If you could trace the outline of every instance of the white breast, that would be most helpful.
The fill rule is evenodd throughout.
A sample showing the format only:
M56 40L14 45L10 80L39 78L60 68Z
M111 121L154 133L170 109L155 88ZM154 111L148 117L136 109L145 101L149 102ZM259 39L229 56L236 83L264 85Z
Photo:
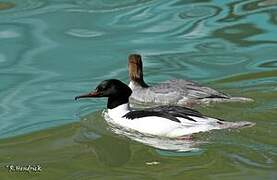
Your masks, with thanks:
M175 122L164 118L152 116L140 118L133 119L121 118L123 117L112 118L108 113L108 115L110 118L110 122L121 126L126 128L135 130L141 133L149 134L153 135L162 136L168 136L169 133L180 127L180 123Z
M188 135L195 133L203 132L215 129L237 128L241 127L250 126L254 123L244 122L225 122L227 121L222 122L217 119L208 117L202 117L188 116L196 121L192 121L184 118L177 118L182 122L177 122L161 117L153 116L149 116L140 118L130 119L122 117L129 112L130 112L128 104L124 104L112 109L108 109L108 112L104 114L105 120L110 123L129 129L139 131L137 132L153 135L168 137L172 138L177 137Z
M128 119L123 117L126 113L130 112L128 105L124 104L113 109L108 109L108 113L105 114L105 119L110 123L121 126L126 128L135 130L143 133L160 136L172 137L176 137L195 133L203 131L207 131L213 129L219 129L217 122L216 124L217 119L207 118L209 119L194 117L192 116L193 119L197 120L197 122L192 121L182 118L178 118L181 122L181 123L170 120L162 117L153 116L141 117L143 118Z

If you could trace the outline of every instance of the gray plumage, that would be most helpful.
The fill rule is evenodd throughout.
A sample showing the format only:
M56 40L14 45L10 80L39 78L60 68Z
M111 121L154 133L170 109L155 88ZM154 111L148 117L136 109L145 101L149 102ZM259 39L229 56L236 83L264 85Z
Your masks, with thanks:
M188 106L192 106L196 104L208 104L212 102L239 102L254 101L250 98L238 97L232 97L229 95L206 86L201 85L195 82L181 79L169 80L154 86L150 86L145 83L143 79L143 69L141 57L142 56L135 54L129 56L129 73L130 81L129 86L133 92L130 99L132 103L145 103L152 104L173 105Z

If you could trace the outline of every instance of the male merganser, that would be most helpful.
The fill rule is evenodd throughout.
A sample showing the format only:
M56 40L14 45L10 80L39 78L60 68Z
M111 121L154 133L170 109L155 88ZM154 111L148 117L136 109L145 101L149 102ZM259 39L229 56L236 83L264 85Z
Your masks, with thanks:
M127 85L120 81L115 79L112 79L103 81L96 87L95 91L87 94L75 97L75 100L82 98L87 98L108 97L107 108L108 109L107 113L112 123L128 129L132 129L145 134L161 136L173 138L211 130L216 129L234 128L251 125L253 123L245 122L228 122L213 118L208 117L203 115L199 112L195 110L184 107L176 106L162 106L140 110L131 110L129 107L129 97L132 93L132 91Z
M254 101L250 98L238 97L231 97L231 96L221 92L219 92L209 87L203 86L196 83L196 82L180 79L169 80L162 83L154 86L150 86L145 83L143 77L143 64L140 55L136 54L129 55L128 66L130 82L129 85L133 92L131 96L131 102L156 104L169 105L192 106L196 104L207 104L211 102L239 102Z

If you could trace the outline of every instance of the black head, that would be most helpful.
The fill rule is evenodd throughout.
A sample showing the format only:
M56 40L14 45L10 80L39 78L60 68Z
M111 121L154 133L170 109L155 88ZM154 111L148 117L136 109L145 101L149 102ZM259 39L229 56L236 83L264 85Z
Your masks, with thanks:
M104 97L108 97L108 105L107 105L110 109L122 104L127 103L128 103L129 96L131 95L132 91L127 85L120 81L116 79L108 79L110 80L105 80L100 83L93 92L75 97L75 100L82 98L91 98Z

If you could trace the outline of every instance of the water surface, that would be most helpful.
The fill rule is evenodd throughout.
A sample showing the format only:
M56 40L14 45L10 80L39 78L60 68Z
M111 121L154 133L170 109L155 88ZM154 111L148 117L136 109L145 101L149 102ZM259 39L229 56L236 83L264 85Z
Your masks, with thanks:
M277 0L243 0L239 1L207 0L196 1L192 0L121 0L117 1L107 0L7 0L0 2L0 127L1 164L0 176L6 179L45 178L89 179L126 178L139 179L143 178L156 179L172 177L178 179L235 179L277 179L277 140L276 125L277 95ZM254 99L255 103L239 104L235 103L199 108L201 112L231 121L247 120L256 123L255 127L240 130L220 131L197 135L196 139L205 142L196 146L197 150L184 153L161 150L123 136L118 135L107 128L99 113L105 106L105 100L86 100L75 102L74 97L93 88L103 79L116 78L128 83L127 70L127 56L131 53L143 54L146 80L153 83L175 78L184 78L197 81L233 95L250 97ZM4 166L8 164L30 164L41 164L44 169L40 174L9 173ZM101 128L93 128L96 120Z

